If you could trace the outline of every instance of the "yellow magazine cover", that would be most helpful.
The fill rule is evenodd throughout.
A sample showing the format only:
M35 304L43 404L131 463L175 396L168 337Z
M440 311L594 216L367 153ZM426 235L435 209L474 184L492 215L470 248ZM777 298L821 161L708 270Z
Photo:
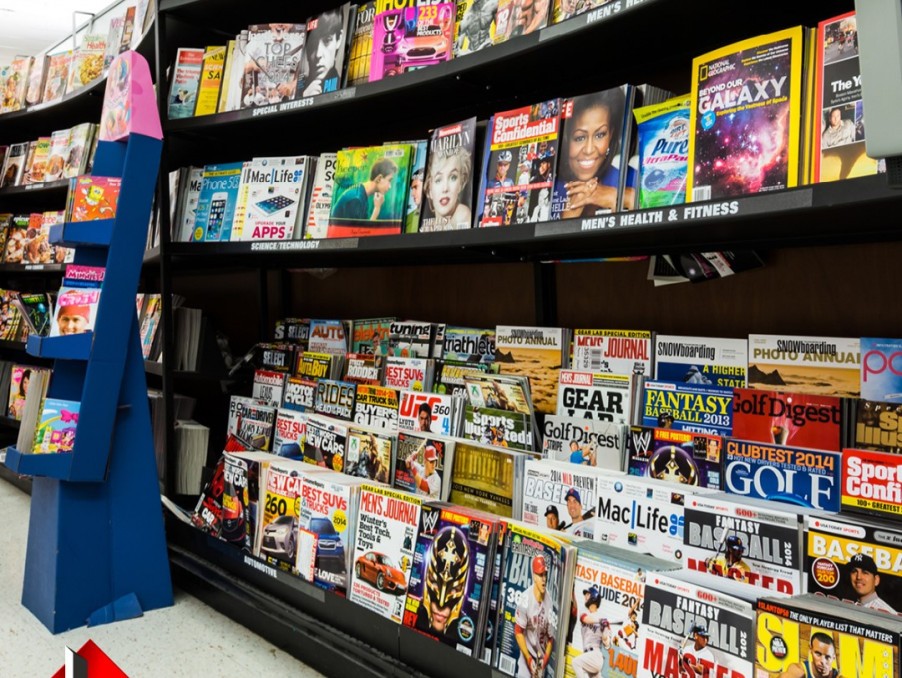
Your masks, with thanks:
M222 75L226 52L226 46L206 46L205 51L200 83L197 95L197 101L194 113L195 116L217 113Z
M688 202L717 199L795 187L799 179L801 115L803 99L804 28L798 26L773 33L743 40L700 56L693 60L691 99L688 173L686 190Z

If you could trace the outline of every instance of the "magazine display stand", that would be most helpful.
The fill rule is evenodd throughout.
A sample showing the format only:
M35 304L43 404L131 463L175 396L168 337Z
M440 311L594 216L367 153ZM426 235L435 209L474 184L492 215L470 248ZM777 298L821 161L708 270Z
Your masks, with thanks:
M52 632L139 616L145 610L173 604L163 522L161 517L143 360L134 305L163 140L147 62L134 52L126 52L111 65L93 174L123 178L117 212L113 220L62 224L51 233L51 241L77 247L76 264L106 267L94 332L58 337L30 336L27 347L29 354L55 360L48 396L81 402L74 452L58 454L32 454L27 450L8 449L5 465L16 473L34 476L23 595L23 602Z

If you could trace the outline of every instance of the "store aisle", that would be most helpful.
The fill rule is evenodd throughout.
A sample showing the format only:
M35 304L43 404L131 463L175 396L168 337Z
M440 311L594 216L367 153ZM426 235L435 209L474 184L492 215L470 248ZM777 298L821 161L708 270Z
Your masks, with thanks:
M90 638L130 677L167 676L177 677L250 675L315 677L319 674L184 592L176 590L176 605L167 609L151 611L141 618L90 628L81 628L54 636L20 604L30 497L8 483L0 479L0 513L3 517L4 528L0 536L0 674L12 678L52 675L63 664L65 646L78 649Z

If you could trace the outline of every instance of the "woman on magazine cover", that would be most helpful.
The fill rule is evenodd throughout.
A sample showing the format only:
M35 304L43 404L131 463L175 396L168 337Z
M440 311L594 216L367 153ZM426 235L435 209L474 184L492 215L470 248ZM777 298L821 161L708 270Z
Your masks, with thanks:
M620 87L575 98L571 117L564 122L558 176L555 186L555 203L562 219L608 213L616 210L620 170L626 161L619 158L625 102L624 93ZM627 187L624 197L624 209L633 209L635 204L635 190ZM619 166L613 165L616 159Z
M424 217L422 231L436 231L469 228L471 221L471 211L468 204L471 169L471 159L468 150L462 146L450 151L442 153L430 161L424 187L429 209Z

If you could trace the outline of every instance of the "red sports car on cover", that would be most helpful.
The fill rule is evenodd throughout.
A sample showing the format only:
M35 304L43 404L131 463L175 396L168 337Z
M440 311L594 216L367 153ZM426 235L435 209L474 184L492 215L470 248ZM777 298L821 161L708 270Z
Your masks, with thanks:
M366 580L380 590L397 593L406 590L406 584L403 572L397 568L387 555L371 551L358 558L355 564L355 573L358 578Z

